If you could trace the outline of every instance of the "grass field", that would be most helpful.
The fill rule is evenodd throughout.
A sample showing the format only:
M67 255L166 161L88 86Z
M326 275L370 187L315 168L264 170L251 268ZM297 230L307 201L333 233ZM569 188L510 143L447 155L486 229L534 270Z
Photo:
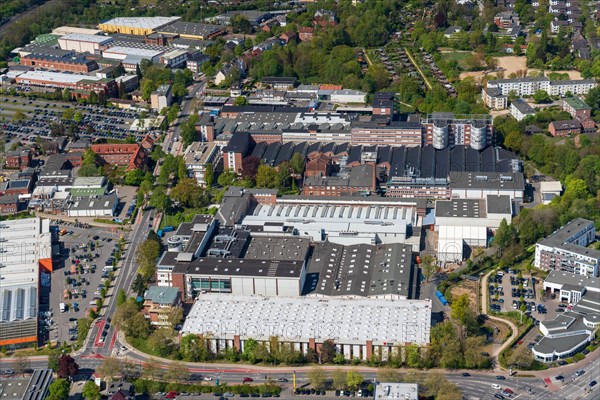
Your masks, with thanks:
M441 54L442 58L448 61L457 61L462 68L466 69L469 67L465 64L465 60L469 58L472 54L472 52L464 51L449 51L447 52L442 52Z

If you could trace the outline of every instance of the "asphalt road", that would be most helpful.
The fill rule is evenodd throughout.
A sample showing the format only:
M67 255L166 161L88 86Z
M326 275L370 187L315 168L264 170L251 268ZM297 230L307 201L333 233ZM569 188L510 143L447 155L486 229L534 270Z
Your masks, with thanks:
M206 85L206 81L203 79L199 82L194 84L190 87L188 96L190 100L182 100L181 110L173 128L169 130L165 139L163 142L163 150L166 154L170 152L175 156L179 154L183 149L181 149L181 123L190 116L194 104L194 100L199 92L203 91ZM171 146L171 150L169 152L169 146Z

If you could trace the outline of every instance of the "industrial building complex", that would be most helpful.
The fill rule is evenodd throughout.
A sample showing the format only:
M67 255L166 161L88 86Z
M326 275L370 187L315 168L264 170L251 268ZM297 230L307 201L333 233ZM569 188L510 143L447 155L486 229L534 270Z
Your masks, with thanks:
M36 344L38 336L38 316L39 293L41 281L40 277L42 273L49 273L53 271L50 221L46 219L33 218L10 221L0 221L0 262L2 279L0 286L0 346L13 345Z

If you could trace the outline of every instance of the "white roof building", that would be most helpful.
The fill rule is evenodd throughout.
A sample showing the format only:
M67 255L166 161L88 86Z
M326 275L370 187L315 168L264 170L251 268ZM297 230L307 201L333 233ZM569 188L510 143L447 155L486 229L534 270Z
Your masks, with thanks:
M419 400L418 391L418 384L414 383L381 382L376 382L374 398L376 400Z
M416 209L411 207L357 205L297 204L279 204L275 205L258 205L253 214L245 217L242 222L243 225L256 226L272 225L274 223L281 223L294 228L300 236L308 236L314 241L322 241L327 239L331 242L346 245L363 243L367 244L388 243L405 243L407 239L407 225L416 226L418 221Z
M91 29L76 27L64 26L56 28L52 31L52 34L57 35L81 34L88 35L99 35L103 34L103 31L98 29Z
M115 46L103 51L103 57L113 59L123 60L130 56L149 59L154 62L158 62L160 56L164 53L163 51L148 49L120 46Z
M171 17L164 17L159 16L155 17L120 17L114 18L99 25L102 26L114 26L123 27L138 28L143 29L154 30L164 26L181 19L182 18L177 16Z
M34 218L24 219L0 222L0 345L33 342L37 342L37 319L40 266L40 260L51 261L52 254L51 249L50 221L46 219Z
M292 343L296 349L304 351L309 347L328 340L333 340L340 352L348 358L353 357L368 359L374 348L385 349L385 356L395 346L407 343L428 344L430 339L431 315L431 300L409 300L347 299L338 298L318 299L306 297L273 297L212 294L199 294L184 324L181 333L206 336L220 350L232 345L243 351L244 340L251 339L268 342L272 336L277 336L280 342Z
M102 79L92 75L74 74L69 74L62 72L54 72L38 70L32 70L19 75L19 79L24 83L32 83L45 82L48 84L75 84L83 80L92 81L98 81Z

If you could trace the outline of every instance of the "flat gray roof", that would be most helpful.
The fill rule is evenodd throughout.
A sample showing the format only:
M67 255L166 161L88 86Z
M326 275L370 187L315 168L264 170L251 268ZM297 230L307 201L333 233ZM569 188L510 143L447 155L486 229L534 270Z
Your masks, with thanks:
M396 295L409 298L415 295L414 290L416 285L412 260L412 246L398 243L394 244L378 245L361 244L345 246L328 242L315 244L310 264L307 273L305 288L305 294L316 294L330 296L352 296L371 297L391 295Z
M498 214L512 214L512 205L511 201L510 196L506 195L488 195L486 199L487 201L487 213Z
M174 304L179 296L179 289L176 287L168 287L150 286L144 295L144 300L149 300L155 303L162 304L170 305Z
M588 288L596 288L596 292L600 291L600 278L589 277L582 275L558 270L554 270L546 277L545 282L555 284L568 284L578 286L582 286Z
M522 173L517 173L479 172L449 171L450 180L449 187L454 188L483 189L505 189L524 190L525 186L524 178Z
M438 200L435 204L435 217L449 217L472 218L486 218L486 213L483 201L478 199L453 199L449 200Z

